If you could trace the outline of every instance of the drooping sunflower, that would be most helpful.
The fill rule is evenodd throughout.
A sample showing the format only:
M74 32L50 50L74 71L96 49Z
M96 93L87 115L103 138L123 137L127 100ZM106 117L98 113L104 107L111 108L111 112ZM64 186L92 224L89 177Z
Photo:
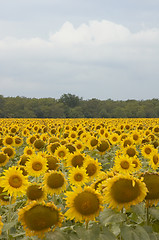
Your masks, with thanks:
M106 139L101 139L103 138L99 139L99 140L98 144L96 148L99 152L101 155L105 154L105 152L110 150L110 145L108 140Z
M73 191L68 191L65 193L66 197L66 207L70 208L66 211L66 213L65 214L68 219L75 219L75 222L79 221L80 222L84 222L82 221L88 222L91 220L93 221L99 214L99 212L103 210L103 205L102 207L103 201L103 199L101 195L96 191L92 188L87 186L85 186L83 190L80 185L78 188L73 187L72 190Z
M142 173L140 176L143 180L144 184L145 183L148 190L146 197L145 195L146 205L148 206L152 206L153 204L156 205L159 201L159 173L155 172L154 173L144 172L146 173Z
M29 159L29 155L25 154L23 154L20 156L20 160L18 162L19 165L26 166L26 163Z
M60 147L60 143L58 142L53 142L55 143L50 143L47 147L48 152L53 155L58 147Z
M45 233L55 229L58 225L60 227L62 224L63 219L63 215L57 207L52 203L46 203L44 202L40 203L35 201L32 202L18 211L18 220L22 225L25 231L27 236L37 236L41 239L43 239L45 235Z
M91 158L93 157L87 156L85 161L83 165L83 166L86 170L86 172L90 179L92 179L96 177L100 171L101 169L101 163L96 159Z
M36 151L44 150L43 149L45 145L45 142L41 139L37 139L33 142L33 146Z
M77 167L74 167L69 170L69 176L68 178L71 185L79 186L79 185L81 186L88 182L89 180L88 174L86 173L86 169L82 167L80 169L77 165Z
M9 158L13 158L14 157L16 153L15 149L11 146L7 146L5 147L4 147L1 149L4 153L8 155Z
M53 170L46 173L45 172L44 179L44 186L47 192L47 193L52 194L59 194L64 191L65 191L67 184L67 182L64 175L61 171Z
M146 184L137 178L134 177L130 175L117 174L116 176L107 179L104 184L105 184L105 188L104 194L105 202L110 205L107 207L116 209L120 211L123 208L128 209L131 205L135 205L143 201L148 191L146 187Z
M16 148L21 146L23 143L23 138L22 138L18 136L14 136L14 145Z
M46 199L47 198L47 194L44 187L43 189L42 186L40 184L36 183L30 183L26 190L26 194L28 202L29 201L42 201Z
M20 196L25 194L26 189L28 185L28 178L25 176L23 174L21 170L15 166L11 167L10 166L8 170L4 170L3 174L5 174L0 178L1 180L1 187L4 187L4 191L5 191L12 196Z
M38 176L42 175L46 172L48 168L47 165L47 161L45 157L43 157L41 153L36 153L38 154L34 154L30 156L28 161L26 163L26 169L28 172L30 176L38 177Z
M3 166L5 166L9 160L9 159L8 155L3 152L0 152L0 167Z
M49 155L47 156L46 157L48 170L57 170L59 166L59 159L58 161L57 157L50 155Z
M140 170L142 166L142 162L140 160L137 156L135 156L131 158L134 170L135 172L136 170L136 172Z
M87 141L86 144L86 146L90 149L88 150L92 150L96 148L98 144L98 142L99 142L97 137L95 136L90 136Z
M114 166L114 171L116 171L120 173L126 174L130 173L134 171L134 167L132 162L132 158L131 158L127 155L119 155L121 156L117 156L115 157Z
M29 146L32 146L34 142L37 138L35 134L33 135L29 135L31 136L27 137L26 142Z

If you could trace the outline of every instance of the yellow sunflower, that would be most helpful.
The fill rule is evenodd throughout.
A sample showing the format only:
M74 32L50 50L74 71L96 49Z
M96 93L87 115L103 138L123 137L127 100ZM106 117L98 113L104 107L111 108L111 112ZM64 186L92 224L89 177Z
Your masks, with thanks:
M77 167L82 167L84 163L85 159L85 154L80 152L81 151L77 151L74 153L69 155L68 159L66 161L67 166L75 167L79 166Z
M88 222L91 220L93 221L99 214L99 212L103 210L103 205L102 207L103 201L103 199L101 195L91 187L87 187L85 186L83 190L80 185L78 188L73 187L72 190L73 191L68 191L65 193L66 197L66 207L69 208L66 212L65 214L68 219L75 219L75 221L84 222L82 221Z
M129 146L128 146L124 148L124 153L128 155L129 157L133 157L138 155L138 153L135 146L133 145Z
M153 145L149 144L145 144L145 145L141 147L141 152L144 157L148 159L150 158L152 153L154 150L155 149Z
M37 138L36 139L36 135L29 135L31 136L27 137L26 142L29 146L32 146L34 142Z
M43 150L43 149L45 146L45 142L41 139L37 139L33 142L33 146L36 151L38 151Z
M22 138L18 136L14 136L14 145L16 148L21 146L23 143L23 138Z
M10 136L11 135L6 135L3 140L3 144L6 146L14 146L14 137Z
M20 196L25 194L26 189L28 185L28 179L27 177L23 175L21 170L15 166L11 167L10 166L8 170L4 170L3 174L5 175L1 177L1 187L4 187L4 191L5 191L12 196Z
M15 149L11 146L7 146L5 147L4 147L1 149L4 153L8 155L9 158L13 158L14 157L16 153Z
M105 154L105 152L110 150L110 145L108 140L103 138L99 139L99 140L98 144L96 148L99 152L101 155Z
M62 145L63 146L60 146L56 149L54 153L55 157L58 157L56 158L63 160L61 159L66 159L68 157L69 153L68 149L66 147Z
M58 147L60 147L60 143L58 142L53 142L55 143L50 143L47 147L48 152L53 155Z
M131 158L134 170L134 171L138 171L141 170L142 166L142 162L140 160L137 156L135 156Z
M113 133L109 135L109 140L112 145L118 144L119 140L120 142L120 137L117 133Z
M18 211L18 220L22 225L25 231L27 236L38 236L38 238L42 239L45 237L45 233L55 229L58 225L60 227L62 224L63 219L63 215L60 211L53 203L44 203L46 202L39 203L35 201L32 202Z
M20 156L20 160L18 162L19 165L26 166L26 163L29 159L29 155L25 154L23 154Z
M115 157L114 166L114 170L120 173L122 173L126 174L130 173L134 171L134 166L132 162L132 158L131 158L127 155L119 155L121 156L117 156Z
M61 171L53 170L46 173L45 172L44 179L44 186L47 192L47 193L52 194L59 194L64 191L65 191L67 183L67 182L64 175Z
M31 155L35 154L35 150L31 147L30 146L26 146L24 149L24 154L31 156Z
M30 156L28 161L26 163L26 169L30 176L39 177L39 176L44 174L47 170L48 169L47 165L47 161L45 157L43 157L41 153L36 153L38 154L34 154Z
M69 177L68 177L70 184L77 186L79 185L81 186L88 182L89 180L88 174L86 173L86 169L81 167L80 169L77 165L77 167L72 167L74 168L70 169L69 173Z
M91 150L95 149L97 147L98 143L98 138L95 136L90 136L87 141L86 144L87 147Z
M86 172L90 179L92 179L96 177L101 169L101 163L96 159L94 159L89 156L87 156L85 161L83 165L83 166L86 170Z
M153 150L153 151L150 156L149 159L149 164L152 168L152 169L156 170L159 166L159 156L158 149L157 149Z
M105 189L104 194L105 202L110 205L107 207L116 209L120 211L123 208L128 209L131 205L135 205L143 201L148 191L146 187L146 184L140 180L130 175L125 175L119 174L115 176L106 180L104 184L105 184Z

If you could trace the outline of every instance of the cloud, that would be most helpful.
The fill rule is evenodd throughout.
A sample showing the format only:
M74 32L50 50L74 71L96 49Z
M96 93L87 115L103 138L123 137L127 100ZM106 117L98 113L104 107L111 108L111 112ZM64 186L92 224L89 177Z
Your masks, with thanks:
M23 39L11 37L0 39L0 64L1 68L0 77L2 94L7 95L14 95L18 93L23 89L23 95L35 97L43 97L52 96L56 98L63 93L72 92L86 98L96 97L101 99L109 97L113 99L132 98L152 98L158 95L155 85L159 87L158 80L159 75L158 71L159 53L159 29L155 28L143 30L133 33L128 28L110 21L102 20L104 21L91 21L87 24L82 24L75 28L71 22L65 22L61 28L57 32L49 34L48 39L37 38L23 38ZM7 90L5 78L9 82Z

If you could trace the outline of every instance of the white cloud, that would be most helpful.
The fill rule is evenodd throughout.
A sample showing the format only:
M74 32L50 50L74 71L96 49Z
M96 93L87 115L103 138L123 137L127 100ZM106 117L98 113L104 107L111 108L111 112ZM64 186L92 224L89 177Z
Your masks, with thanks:
M91 83L90 92L88 88L88 98L93 97L104 98L104 90L110 98L129 98L129 96L138 98L151 97L158 94L156 88L151 86L158 84L159 42L159 29L148 29L133 33L127 28L121 25L108 21L104 20L102 21L91 21L87 24L82 24L76 28L69 22L65 22L61 28L56 33L50 33L48 39L34 38L27 39L27 38L19 39L11 37L0 40L0 67L1 65L0 81L4 83L4 79L12 79L12 84L7 84L13 86L15 82L18 88L12 87L10 93L23 88L23 95L30 96L30 87L33 95L37 92L33 90L38 82L38 88L37 97L50 95L51 93L57 98L57 93L73 91L77 94L86 98L86 90L83 86L83 82L88 87ZM7 90L6 83L1 85L1 91L7 95ZM146 83L143 90L135 90L134 83L137 83L139 88ZM113 91L116 84L118 90ZM129 85L131 88L135 91L130 91ZM102 89L97 87L102 86Z

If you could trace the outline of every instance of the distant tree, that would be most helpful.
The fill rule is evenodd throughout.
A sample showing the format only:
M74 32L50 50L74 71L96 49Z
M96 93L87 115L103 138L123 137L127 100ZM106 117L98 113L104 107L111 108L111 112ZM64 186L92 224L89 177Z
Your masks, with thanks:
M78 96L68 93L69 94L64 94L60 97L59 102L61 102L67 106L72 108L78 106L80 102L81 100L82 102L82 98L79 98Z

